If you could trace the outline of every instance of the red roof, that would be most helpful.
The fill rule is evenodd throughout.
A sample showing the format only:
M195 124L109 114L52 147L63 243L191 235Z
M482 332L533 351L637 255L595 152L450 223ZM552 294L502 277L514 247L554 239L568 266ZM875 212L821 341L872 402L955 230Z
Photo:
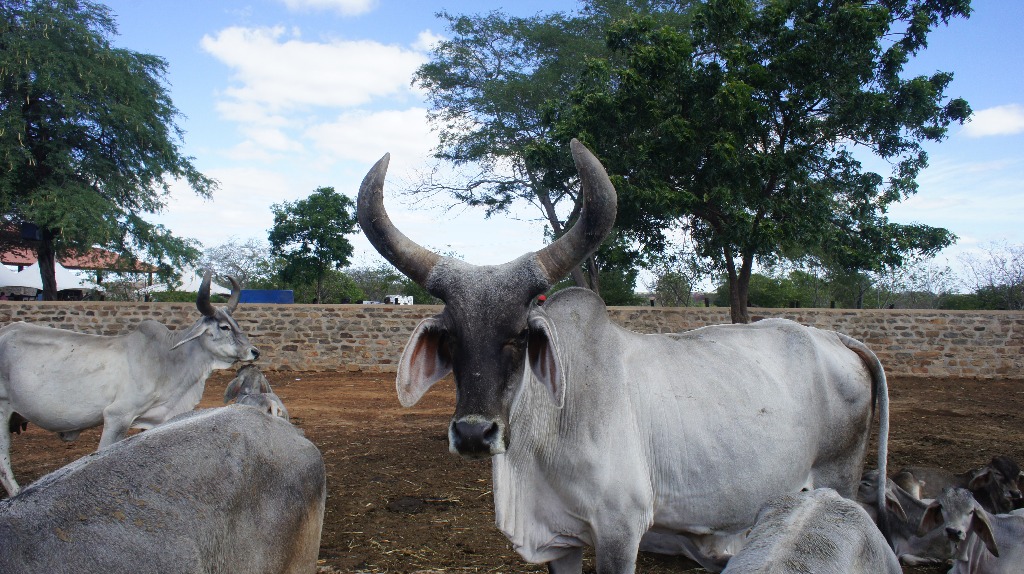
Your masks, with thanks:
M58 258L59 263L66 268L78 270L131 270L141 272L156 272L158 267L142 262L138 262L133 266L117 254L103 249L94 248L82 254L75 254ZM12 248L0 254L0 263L7 265L28 266L34 264L37 259L35 252L28 248Z

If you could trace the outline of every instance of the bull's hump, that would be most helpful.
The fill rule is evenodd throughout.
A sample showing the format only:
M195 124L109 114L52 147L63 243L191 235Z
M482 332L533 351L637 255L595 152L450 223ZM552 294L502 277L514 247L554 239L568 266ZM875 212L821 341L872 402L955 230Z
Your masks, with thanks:
M588 318L596 318L607 317L607 308L603 300L595 293L588 289L577 287L570 287L554 293L543 305L549 316L555 316L573 313Z

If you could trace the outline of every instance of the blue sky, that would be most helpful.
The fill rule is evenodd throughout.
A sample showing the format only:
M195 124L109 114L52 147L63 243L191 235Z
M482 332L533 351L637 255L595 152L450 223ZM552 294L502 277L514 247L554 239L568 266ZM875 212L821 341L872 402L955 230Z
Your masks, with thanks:
M332 186L354 198L362 176L386 151L392 154L387 188L394 193L426 166L434 138L425 119L425 97L410 86L411 73L427 59L429 43L447 32L435 12L478 13L498 9L518 15L577 8L577 2L520 0L506 4L486 1L304 0L108 0L119 25L118 45L167 59L172 98L184 116L179 123L186 133L184 149L201 171L221 182L212 202L197 198L184 186L176 187L167 211L151 218L182 236L196 238L206 246L253 237L264 240L272 222L270 204L303 198L319 186ZM975 0L973 16L939 29L930 38L930 46L909 65L915 75L951 70L956 76L947 95L966 98L975 111L975 120L965 127L955 126L946 142L927 146L931 166L920 176L920 192L890 211L893 220L946 227L961 237L956 246L945 251L938 261L954 263L958 254L998 241L1024 244L1024 56L1019 39L1024 3L1013 0ZM406 207L407 198L390 192L385 203L396 224L418 242L443 251L453 251L478 264L501 263L542 245L542 226L526 205L515 217L484 220L480 212ZM361 234L352 236L356 263L373 261L376 256Z

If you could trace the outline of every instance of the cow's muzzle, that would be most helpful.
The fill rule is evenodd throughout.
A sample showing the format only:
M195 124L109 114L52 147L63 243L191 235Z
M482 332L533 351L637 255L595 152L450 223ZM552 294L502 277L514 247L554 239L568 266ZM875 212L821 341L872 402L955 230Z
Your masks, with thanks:
M506 452L507 435L505 431L505 425L502 421L483 417L478 415L469 415L457 419L453 419L449 427L449 450L454 454L458 454L469 459L481 459Z

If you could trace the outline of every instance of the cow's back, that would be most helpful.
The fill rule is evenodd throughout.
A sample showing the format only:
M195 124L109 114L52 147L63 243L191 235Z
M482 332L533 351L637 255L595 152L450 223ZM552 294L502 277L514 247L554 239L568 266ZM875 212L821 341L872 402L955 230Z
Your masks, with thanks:
M168 380L166 373L186 373L188 367L166 356L170 331L159 323L147 320L139 324L138 329L122 335L110 336L85 333L27 323L15 323L0 329L0 400L34 424L54 432L78 431L103 424L103 410L116 400L125 401L130 394L142 397L139 402L153 402L150 398L159 398L158 403L166 402L165 395L177 395L186 390L182 385L157 391L156 381ZM150 428L152 424L139 424L139 428ZM187 407L193 408L198 399Z
M108 375L97 379L93 373L102 372L120 373L127 379L127 359L134 354L126 346L128 339L122 336L115 337L89 334L25 323L15 323L0 329L0 399L10 403L13 409L32 422L53 431L75 430L97 425L102 422L101 410L115 398L117 386ZM68 397L76 397L60 410L55 410L53 403L56 396L65 402Z
M325 471L318 449L282 419L268 416L251 407L239 406L188 413L166 424L122 441L46 476L11 499L0 502L0 571L7 573L36 572L310 572L315 569L325 492Z

